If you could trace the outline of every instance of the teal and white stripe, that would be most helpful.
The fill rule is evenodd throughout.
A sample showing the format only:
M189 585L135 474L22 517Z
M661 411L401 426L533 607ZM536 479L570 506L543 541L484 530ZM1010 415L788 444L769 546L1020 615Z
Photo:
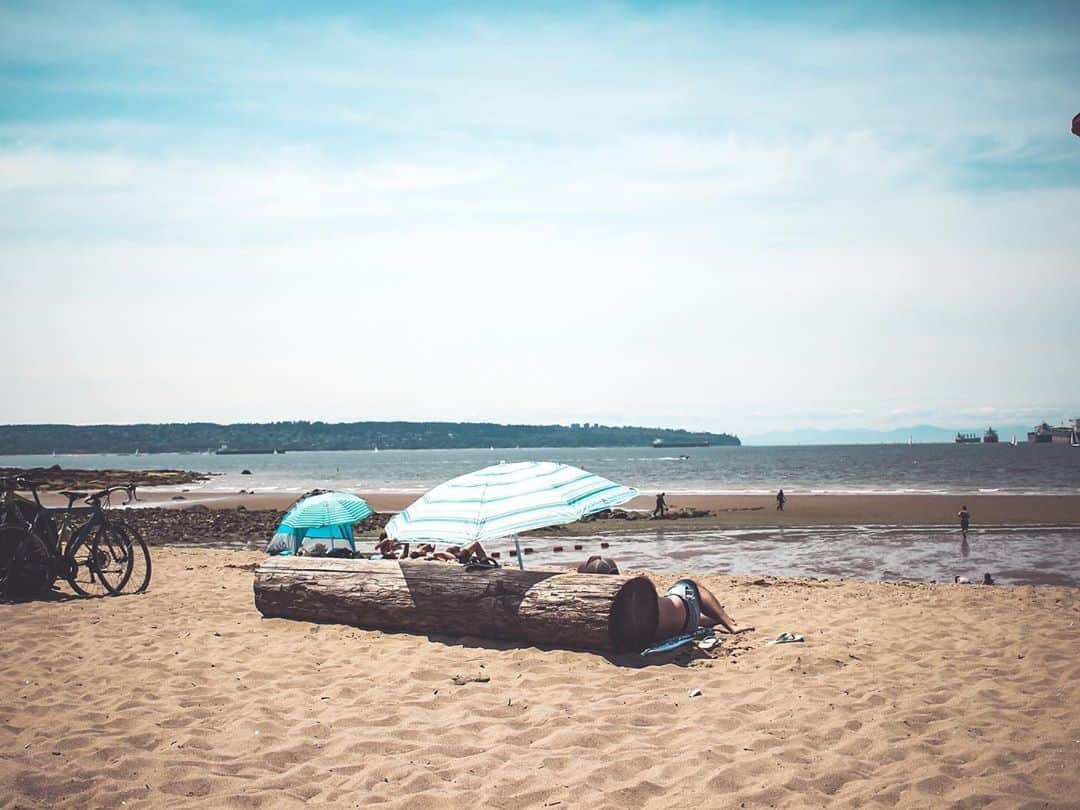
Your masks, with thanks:
M306 498L298 502L282 519L281 526L294 529L326 527L341 524L352 524L360 521L372 514L372 510L364 500L350 493L338 492L330 492Z
M496 465L450 480L436 487L390 520L386 527L388 536L399 541L438 541L456 543L505 537L533 529L573 522L584 516L622 504L636 495L637 491L575 467L551 462L524 462Z

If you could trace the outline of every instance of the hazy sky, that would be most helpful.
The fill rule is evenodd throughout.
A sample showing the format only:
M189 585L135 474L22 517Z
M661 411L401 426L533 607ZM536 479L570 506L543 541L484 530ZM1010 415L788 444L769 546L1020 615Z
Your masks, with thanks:
M1080 106L1080 11L1075 4L747 4L547 3L508 11L505 3L395 3L358 12L352 3L6 3L0 4L0 261L6 344L0 422L75 422L428 419L658 425L750 433L776 428L1055 421L1080 414L1080 141L1068 129Z

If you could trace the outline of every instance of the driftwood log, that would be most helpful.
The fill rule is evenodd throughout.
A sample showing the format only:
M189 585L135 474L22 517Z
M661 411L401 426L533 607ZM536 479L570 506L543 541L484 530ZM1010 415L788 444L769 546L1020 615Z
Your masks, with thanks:
M373 560L309 557L272 557L256 567L253 592L257 609L265 616L340 623L380 630L523 641L531 644L616 652L637 651L651 643L658 621L657 595L651 580L640 576L582 574L550 569L521 570L508 568L468 571L462 565L420 561Z

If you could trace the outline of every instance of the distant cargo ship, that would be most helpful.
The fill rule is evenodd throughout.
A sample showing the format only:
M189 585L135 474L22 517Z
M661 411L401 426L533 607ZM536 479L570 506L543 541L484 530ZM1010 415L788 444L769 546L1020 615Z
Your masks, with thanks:
M996 431L992 427L988 427L988 428L982 439L983 443L999 443L999 437Z
M973 433L971 434L964 434L958 432L954 440L956 444L975 443L979 443L980 439L978 435Z
M260 454L282 454L286 451L278 449L239 449L229 448L227 444L222 444L214 453L220 455L237 455Z
M1071 419L1068 426L1059 426L1051 428L1051 440L1052 444L1065 445L1076 447L1080 446L1080 419Z
M1033 444L1052 443L1053 437L1053 431L1050 425L1046 422L1042 422L1032 431L1028 432L1027 437L1028 442Z
M671 448L694 447L706 447L710 446L709 441L687 441L671 442L658 438L653 440L652 445L655 448Z

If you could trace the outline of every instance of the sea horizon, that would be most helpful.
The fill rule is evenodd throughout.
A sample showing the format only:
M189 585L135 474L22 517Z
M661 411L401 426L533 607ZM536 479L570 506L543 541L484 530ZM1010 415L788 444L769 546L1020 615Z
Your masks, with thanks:
M530 460L554 461L580 467L646 493L662 491L690 495L765 495L782 488L790 494L835 495L1067 495L1080 493L1080 453L1069 447L1041 445L921 445L844 445L707 447L670 449L635 447L565 448L424 449L291 451L279 454L223 455L204 453L0 455L0 467L45 468L68 460L88 469L160 470L164 460L184 460L174 466L212 476L207 482L184 486L192 491L225 492L253 488L263 492L302 492L318 486L374 492L421 493L450 478L493 464Z

